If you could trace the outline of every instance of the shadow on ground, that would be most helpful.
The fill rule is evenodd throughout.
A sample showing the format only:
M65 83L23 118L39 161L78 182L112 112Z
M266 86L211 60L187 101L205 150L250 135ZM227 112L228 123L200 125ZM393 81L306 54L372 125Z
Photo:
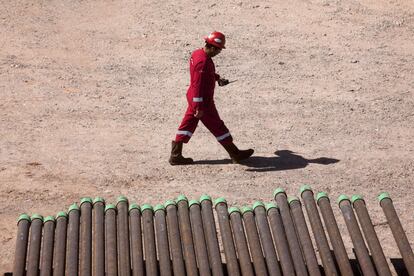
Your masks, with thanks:
M322 157L312 159L308 159L301 156L289 150L279 150L275 152L276 157L269 157L253 156L246 160L241 164L248 167L247 171L265 172L270 171L290 170L295 169L299 169L303 168L307 166L311 163L326 165L333 164L339 162L340 160L332 158ZM195 161L195 164L206 164L211 165L230 164L232 160L228 159L223 159L221 160L205 160Z

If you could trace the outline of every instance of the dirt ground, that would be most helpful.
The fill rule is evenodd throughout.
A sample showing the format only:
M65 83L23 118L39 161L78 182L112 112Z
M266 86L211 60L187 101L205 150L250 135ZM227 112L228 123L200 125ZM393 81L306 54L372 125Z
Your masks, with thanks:
M327 0L191 1L187 0L113 1L12 1L0 0L0 273L12 270L17 218L20 213L53 215L85 196L100 196L113 203L119 195L126 195L131 202L157 204L184 193L190 200L206 193L215 198L223 195L231 205L251 204L256 200L271 201L274 188L283 187L289 195L299 195L299 187L309 183L315 192L329 192L349 254L353 252L350 239L335 200L341 194L364 196L387 258L400 256L377 199L379 192L389 191L412 246L414 241L413 199L414 185L414 2L410 0ZM186 106L185 94L189 82L188 59L193 49L203 46L202 37L215 29L226 33L227 49L214 59L218 73L235 82L216 89L216 105L240 148L254 147L255 155L244 165L231 164L226 153L204 126L200 126L183 152L197 161L195 165L171 167L168 162L171 143Z

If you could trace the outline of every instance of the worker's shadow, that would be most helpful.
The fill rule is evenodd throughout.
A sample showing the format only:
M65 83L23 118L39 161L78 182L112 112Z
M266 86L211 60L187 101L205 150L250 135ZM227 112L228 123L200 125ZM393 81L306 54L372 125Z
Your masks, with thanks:
M303 168L307 166L311 163L326 165L336 163L340 161L337 159L329 158L325 157L321 157L313 159L307 159L289 150L279 150L275 152L276 157L269 157L253 156L248 159L244 161L240 164L249 167L247 171L263 172L272 171L288 170L297 169ZM195 164L228 164L232 162L228 158L223 160L210 160L196 161Z

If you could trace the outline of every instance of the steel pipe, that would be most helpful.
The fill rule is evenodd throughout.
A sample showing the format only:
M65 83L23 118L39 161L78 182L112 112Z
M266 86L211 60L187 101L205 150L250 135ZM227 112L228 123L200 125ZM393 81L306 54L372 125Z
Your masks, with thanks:
M203 223L206 242L209 260L213 276L224 276L224 274L219 246L216 229L216 226L212 206L212 202L211 197L207 195L200 196L201 211Z
M17 232L16 245L13 268L13 275L18 276L24 276L26 271L26 260L28 244L29 234L30 225L31 221L30 217L26 213L19 216L17 224L18 229Z
M107 204L105 208L105 263L106 275L111 276L118 276L117 255L117 234L116 219L116 215L117 211L115 205L111 204Z
M79 269L80 275L88 276L92 275L92 205L93 203L91 198L82 198L80 202L80 210L81 214L80 219L80 257L79 262L80 260Z
M189 209L191 225L194 242L195 248L196 258L199 270L200 276L209 276L211 275L208 256L207 249L204 232L201 215L200 203L196 200L189 200Z
M131 274L130 250L129 245L129 229L128 206L128 199L123 196L118 197L116 206L118 211L117 216L117 241L118 263L119 266L118 271L119 276L130 276Z
M411 247L404 230L398 216L391 199L387 193L383 193L378 196L379 201L387 220L402 257L409 275L414 275L414 255Z
M155 236L154 229L153 214L153 210L152 206L148 204L144 204L141 209L142 211L142 225L143 229L144 249L145 259L146 275L158 275L158 269L156 251Z
M263 254L254 216L253 209L247 206L244 206L241 211L242 211L242 216L247 235L248 242L253 262L254 269L255 271L255 275L264 276L268 276L266 265Z
M66 248L67 226L68 218L66 212L59 212L56 216L55 242L54 243L53 272L53 276L61 276L65 275Z
M144 260L142 248L143 248L142 236L141 221L141 212L140 207L136 204L131 204L129 207L130 234L130 241L132 268L132 276L145 276L144 265Z
M315 201L313 192L307 184L301 187L300 193L303 200L304 204L314 236L315 240L317 246L324 270L326 275L338 275L338 272L336 268L334 259L331 253L329 245L322 223Z
M169 246L167 228L165 211L165 207L161 204L154 206L154 218L156 234L156 243L159 261L160 276L172 276L171 263L170 259Z
M105 214L105 202L103 198L98 197L93 200L93 223L92 227L93 237L93 248L92 267L92 271L94 276L105 276L105 240L104 236L105 230L105 222L104 218Z
M285 231L281 217L278 206L274 203L270 203L266 205L269 224L272 232L275 243L276 249L278 254L283 275L294 276L295 274L293 262L288 243Z
M351 266L349 260L338 226L327 194L323 192L319 192L317 196L317 200L316 200L323 218L326 229L328 233L329 237L335 256L335 258L338 264L341 275L352 275L353 271Z
M265 206L262 202L258 201L253 204L254 215L259 233L260 241L262 245L265 259L267 266L268 274L274 276L282 276L281 271L279 266L275 248L267 219Z
M274 193L274 197L276 202L279 207L280 212L285 230L286 235L293 261L296 273L299 276L304 276L308 274L304 260L302 254L301 248L296 234L296 230L292 219L289 206L287 201L287 197L285 192L282 188L277 188Z
M231 227L233 232L235 244L240 265L241 274L244 276L251 276L255 275L252 264L251 259L249 252L249 249L243 225L241 211L237 207L232 207L228 209L230 219Z
M170 245L171 254L173 266L173 275L185 275L185 267L182 249L181 242L180 232L178 223L178 219L176 203L172 200L167 200L164 205L166 207L167 217L168 233Z
M232 234L229 220L229 216L227 208L227 201L223 198L218 198L215 202L215 209L217 214L220 231L222 243L224 248L227 270L228 275L236 276L240 275L240 272L236 254L233 238Z
M351 203L348 197L342 194L338 199L338 203L341 210L349 233L354 246L356 255L363 274L368 276L372 275L376 275L375 269L372 263L361 232L357 221L352 208Z
M44 223L43 228L44 230L43 235L42 254L40 266L40 276L51 276L53 273L53 255L54 239L55 223L55 219L53 216L49 216L44 219Z

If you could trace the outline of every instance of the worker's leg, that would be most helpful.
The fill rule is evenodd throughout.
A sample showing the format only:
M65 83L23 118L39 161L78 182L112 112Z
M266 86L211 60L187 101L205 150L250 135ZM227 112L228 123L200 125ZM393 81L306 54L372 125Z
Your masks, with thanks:
M213 106L212 104L211 108L205 110L203 117L201 119L202 122L216 138L218 142L222 144L222 145L232 143L233 139L228 129L223 122L220 117L214 104Z
M209 109L207 110L201 120L204 124L216 138L218 142L222 145L229 154L234 163L239 163L240 161L249 157L254 153L253 149L243 150L239 150L235 144L233 143L233 139L228 129L220 118L220 117L214 105Z
M188 107L186 112L177 132L175 140L172 143L171 155L168 162L172 165L184 165L193 163L193 159L183 157L182 153L183 143L188 143L197 126L199 119L194 117L192 109Z
M191 107L189 106L179 127L176 135L175 142L177 142L188 143L188 142L195 131L197 127L199 120L198 118L194 117L194 113Z

